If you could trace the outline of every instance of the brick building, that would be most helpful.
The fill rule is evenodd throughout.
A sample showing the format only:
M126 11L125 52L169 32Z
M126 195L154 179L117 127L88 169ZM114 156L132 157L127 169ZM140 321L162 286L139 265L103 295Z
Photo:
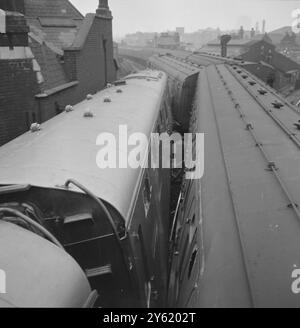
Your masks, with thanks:
M232 39L227 46L227 52L228 56L245 61L244 65L248 70L273 87L278 90L283 91L287 89L293 89L300 77L300 65L277 51L275 46L267 35L253 37L253 39ZM221 46L220 39L209 43L200 50L205 52L221 54Z
M0 6L2 10L0 16L0 72L1 76L0 87L0 144L4 143L26 131L33 122L43 122L58 114L69 104L75 104L85 98L88 93L94 93L104 88L106 84L115 80L116 76L116 65L113 54L112 23L112 17L107 0L100 0L98 9L95 14L88 14L84 17L68 0L0 0Z
M0 100L0 145L5 143L26 131L31 120L36 119L35 102L35 94L39 92L36 75L33 69L33 55L28 45L28 39L27 35L29 30L23 15L13 12L9 12L5 13L1 10L0 15Z
M178 32L164 32L166 33L161 33L155 40L155 45L157 48L168 49L174 49L172 50L179 49L180 47L180 36Z

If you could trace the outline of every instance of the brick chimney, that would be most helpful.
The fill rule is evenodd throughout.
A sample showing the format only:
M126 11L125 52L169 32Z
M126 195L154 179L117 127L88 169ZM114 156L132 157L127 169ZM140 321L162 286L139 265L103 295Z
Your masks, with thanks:
M96 12L98 16L104 16L102 17L112 18L112 14L109 7L108 2L108 0L99 0L99 4L98 8Z
M26 22L25 18L22 14L15 12L9 11L5 13L5 33L0 33L0 47L9 47L11 50L15 47L28 47L28 38L29 28Z
M0 0L0 9L4 10L5 11L18 12L24 14L25 14L25 7L24 0Z
M34 98L39 89L37 81L37 74L33 66L34 57L29 46L28 37L29 28L24 15L24 1L12 0L0 0L0 82L0 146L29 130L31 123L36 122L37 114L37 107Z

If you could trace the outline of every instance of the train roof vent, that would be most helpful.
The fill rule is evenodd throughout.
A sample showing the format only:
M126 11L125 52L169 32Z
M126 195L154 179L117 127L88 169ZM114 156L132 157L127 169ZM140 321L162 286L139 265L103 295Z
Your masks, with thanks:
M284 108L284 105L276 100L276 101L272 103L272 104L274 108L281 109L283 106Z
M92 109L87 108L85 111L83 116L86 118L90 118L94 117L94 115L92 111L90 110Z
M259 94L263 95L267 94L267 91L263 89L259 89L258 92Z
M65 111L68 113L73 111L74 110L73 106L69 105L68 104L65 108Z
M112 101L110 97L105 97L103 101L105 103L111 103Z
M30 130L32 133L37 132L41 130L41 125L37 123L33 123L30 128Z

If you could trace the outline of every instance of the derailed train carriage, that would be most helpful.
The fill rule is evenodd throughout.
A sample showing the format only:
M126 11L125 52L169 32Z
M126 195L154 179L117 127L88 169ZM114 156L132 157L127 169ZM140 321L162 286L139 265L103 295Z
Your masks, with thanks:
M170 185L170 169L131 168L101 169L96 164L98 148L96 141L100 133L109 133L119 138L119 125L127 126L128 133L142 133L149 138L152 132L163 132L172 130L172 119L169 115L170 99L167 86L167 77L163 72L147 70L130 76L83 102L43 124L39 131L29 132L0 148L0 206L1 222L12 222L20 227L38 233L34 227L36 223L54 237L50 241L56 240L78 263L88 279L91 286L100 295L94 306L107 307L139 307L162 306L166 305L167 283L167 246ZM72 279L70 272L62 272L59 259L52 254L49 263L53 275L60 274ZM46 263L51 251L45 248L34 250ZM46 282L41 279L36 287L44 291L42 284L46 283L50 294L52 279ZM30 292L28 291L26 305L35 306ZM22 289L24 281L14 276L16 285ZM32 272L35 270L35 262L28 254ZM50 272L44 272L39 266L41 278L49 276ZM12 262L19 261L18 256L10 258ZM145 152L150 151L146 145L142 145ZM30 242L30 236L23 240ZM66 285L66 293L71 292ZM26 224L26 220L35 224ZM61 294L65 290L61 285ZM33 251L29 246L28 253Z
M174 58L173 56L167 55L159 55L149 58L149 67L164 71L168 76L170 92L172 99L172 108L174 117L178 125L178 130L183 133L188 131L191 114L191 109L199 72L200 69L198 65L192 66Z
M170 306L185 307L300 307L300 296L292 290L293 271L300 268L299 248L300 218L299 206L300 202L300 133L293 126L299 115L294 108L252 75L238 67L221 64L208 66L200 72L190 130L195 133L205 133L205 172L202 179L193 181L185 180L181 191L170 241L172 245L172 263L169 298Z

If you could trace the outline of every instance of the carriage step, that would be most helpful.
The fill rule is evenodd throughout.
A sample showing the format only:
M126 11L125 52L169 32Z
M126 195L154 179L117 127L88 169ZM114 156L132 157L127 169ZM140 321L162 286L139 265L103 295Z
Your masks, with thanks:
M92 223L94 223L94 220L92 214L88 213L83 213L85 214L79 214L67 217L64 220L64 225L68 225L80 222L84 222L89 221Z

